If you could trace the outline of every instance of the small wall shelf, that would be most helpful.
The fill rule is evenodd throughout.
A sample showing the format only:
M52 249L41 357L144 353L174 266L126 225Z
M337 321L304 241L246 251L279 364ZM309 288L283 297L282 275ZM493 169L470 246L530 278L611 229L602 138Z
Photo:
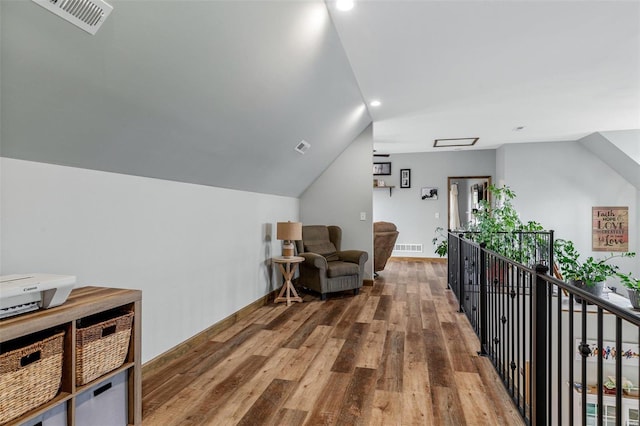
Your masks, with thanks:
M392 196L392 189L396 187L394 186L374 186L374 189L387 189L388 187L389 191L390 197Z

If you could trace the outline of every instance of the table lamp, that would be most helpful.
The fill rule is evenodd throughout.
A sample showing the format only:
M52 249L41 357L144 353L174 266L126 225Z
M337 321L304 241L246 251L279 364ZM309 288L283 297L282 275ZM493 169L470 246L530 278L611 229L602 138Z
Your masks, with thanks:
M285 257L293 257L294 252L294 248L293 241L302 239L302 222L277 222L277 239L284 241L282 249L282 255Z

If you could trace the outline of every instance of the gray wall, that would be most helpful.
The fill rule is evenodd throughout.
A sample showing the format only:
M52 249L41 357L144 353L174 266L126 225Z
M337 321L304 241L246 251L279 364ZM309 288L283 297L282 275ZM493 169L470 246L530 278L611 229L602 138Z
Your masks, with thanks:
M0 22L0 91L2 155L6 157L264 193L298 197L371 121L349 62L323 1L145 1L109 0L115 9L94 37L30 1L3 1ZM303 138L313 145L306 156L299 156L293 149Z
M447 215L448 211L447 196L447 176L495 176L495 150L475 150L476 151L429 153L393 154L386 161L392 162L392 176L375 176L385 180L386 185L396 185L390 197L388 189L373 189L373 220L394 222L398 228L399 234L397 242L409 244L423 244L424 249L423 253L412 253L394 252L394 256L427 257L439 257L435 254L432 241L436 227L448 228ZM421 187L438 187L438 200L421 200ZM400 188L400 169L411 169L411 189Z
M304 224L318 224L337 225L341 227L343 231L342 249L360 249L368 252L369 258L365 268L367 277L372 277L373 273L372 259L373 253L372 230L372 196L371 192L372 180L371 176L372 166L371 158L372 146L372 126L368 126L341 155L324 172L300 197L300 217ZM365 220L360 220L361 213L365 214Z
M638 251L638 230L640 223L638 212L638 190L615 170L610 167L579 142L554 142L548 143L514 144L506 145L498 150L501 161L499 180L510 186L517 194L514 205L521 215L522 221L535 220L543 224L546 229L554 229L556 238L562 238L574 241L579 252L586 256L600 257L608 253L591 251L591 210L593 206L629 206L629 251ZM615 261L623 272L632 272L637 276L640 272L640 260L636 258ZM616 284L615 279L609 284Z
M0 162L1 180L1 274L42 272L77 275L77 287L89 285L141 289L143 293L143 363L151 359L244 307L280 286L282 282L269 261L272 256L280 254L280 241L275 239L275 222L298 219L299 204L296 198L269 195L10 159L1 158Z

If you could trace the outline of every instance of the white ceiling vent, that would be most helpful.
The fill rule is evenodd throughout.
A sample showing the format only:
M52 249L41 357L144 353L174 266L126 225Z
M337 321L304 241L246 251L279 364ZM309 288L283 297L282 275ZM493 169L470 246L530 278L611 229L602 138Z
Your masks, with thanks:
M298 153L303 154L309 149L310 145L307 141L303 140L295 147L295 149Z
M34 2L91 34L94 35L114 8L107 3L101 0L33 0Z

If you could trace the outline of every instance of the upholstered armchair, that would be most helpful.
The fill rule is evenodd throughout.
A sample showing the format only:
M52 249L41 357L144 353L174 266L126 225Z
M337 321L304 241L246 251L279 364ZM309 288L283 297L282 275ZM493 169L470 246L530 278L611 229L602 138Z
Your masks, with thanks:
M377 272L384 270L385 267L388 260L391 256L396 241L399 234L396 227L393 223L380 221L373 224L374 234L374 272L377 276Z
M368 258L367 252L358 250L341 250L342 229L337 226L312 225L302 227L302 240L296 241L298 256L304 257L305 261L300 264L297 284L320 293L321 299L326 300L327 293L349 290L353 290L356 295L363 283L364 265Z

